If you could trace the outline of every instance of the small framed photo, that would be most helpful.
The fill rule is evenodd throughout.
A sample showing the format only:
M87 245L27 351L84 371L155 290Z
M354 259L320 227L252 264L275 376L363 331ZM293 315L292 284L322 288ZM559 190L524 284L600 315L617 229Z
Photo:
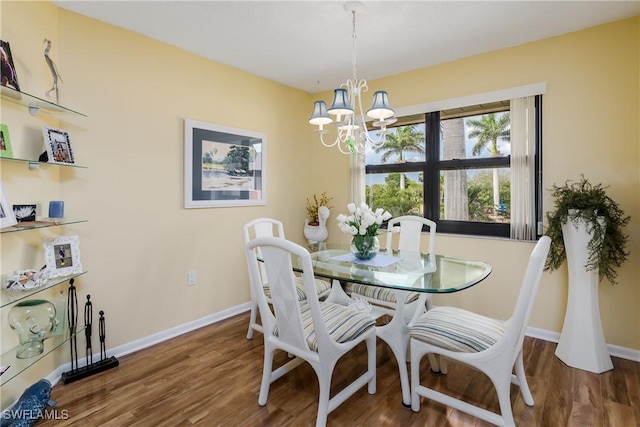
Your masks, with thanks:
M19 91L20 89L12 55L9 43L0 39L0 60L1 64L0 77L0 82L2 86L9 87Z
M36 221L36 210L37 204L28 204L26 205L13 205L13 211L15 216L18 223L25 222L31 222Z
M184 183L184 208L193 208L266 205L266 135L258 132L232 128L191 120L185 120Z
M72 236L63 236L52 238L47 238L43 239L43 244L45 256L46 269L49 273L50 277L58 277L82 273L82 266L80 258L79 241L79 237L76 235Z
M13 158L12 148L7 125L3 124L0 124L0 157L9 158Z
M0 180L0 228L3 228L15 225L17 221L13 211L12 206L9 201L3 184Z
M48 163L65 164L74 164L75 162L71 145L69 134L67 131L48 127L44 127L43 131L48 159Z

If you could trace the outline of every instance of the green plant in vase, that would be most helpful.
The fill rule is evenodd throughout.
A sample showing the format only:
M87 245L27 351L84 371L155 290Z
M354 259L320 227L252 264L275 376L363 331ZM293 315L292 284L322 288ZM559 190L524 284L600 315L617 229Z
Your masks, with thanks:
M559 268L566 259L566 252L563 238L562 225L570 221L585 221L588 230L593 233L588 245L588 261L585 267L588 271L598 269L600 280L605 277L613 284L617 284L617 269L626 261L629 254L626 250L628 237L622 230L630 222L630 217L626 215L619 205L606 194L605 189L601 184L593 185L582 175L580 182L567 181L561 186L553 185L550 190L555 202L555 210L546 213L546 218L548 223L545 234L552 239L550 251L545 264L545 269L552 271Z
M320 207L324 206L330 209L333 207L328 205L332 201L332 197L327 196L327 192L323 192L318 197L315 193L311 198L306 198L306 208L308 220L308 225L315 226L319 225L319 221L318 212Z

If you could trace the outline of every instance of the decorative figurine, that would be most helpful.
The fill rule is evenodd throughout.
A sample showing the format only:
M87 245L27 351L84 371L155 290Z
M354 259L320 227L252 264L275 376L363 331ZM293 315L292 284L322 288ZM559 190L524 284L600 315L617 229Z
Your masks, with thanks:
M49 56L49 52L51 48L51 41L47 39L44 39L44 43L46 43L46 47L44 51L44 56L47 63L51 71L53 79L53 84L51 89L46 92L46 97L50 99L50 93L55 90L55 102L58 103L59 101L58 85L58 81L63 82L58 72L56 64L53 62Z
M51 383L46 379L42 379L28 387L15 404L9 411L5 411L2 415L2 427L28 427L33 426L36 422L45 417L44 411L48 407L52 407L56 405L56 401L50 399L52 388Z
M92 354L92 315L92 304L90 300L90 295L87 295L87 302L85 303L84 318L85 327L86 351L86 364L87 366L93 363Z

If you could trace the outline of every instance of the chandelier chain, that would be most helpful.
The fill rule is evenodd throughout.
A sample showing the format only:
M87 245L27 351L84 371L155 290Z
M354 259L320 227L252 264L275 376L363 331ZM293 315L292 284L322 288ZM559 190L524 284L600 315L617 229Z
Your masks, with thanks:
M355 8L352 12L352 58L353 78L354 84L357 84L357 65L356 42L356 11Z

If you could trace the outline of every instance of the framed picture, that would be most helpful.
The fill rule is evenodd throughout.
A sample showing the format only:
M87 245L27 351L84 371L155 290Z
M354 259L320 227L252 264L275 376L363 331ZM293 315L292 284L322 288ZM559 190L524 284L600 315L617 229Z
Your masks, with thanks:
M15 216L18 223L23 222L31 222L36 221L36 204L27 204L25 205L13 205L13 211Z
M3 183L0 180L0 228L3 228L15 225L17 221L15 216L11 205L9 202Z
M60 129L56 129L44 126L43 131L48 159L48 163L67 164L73 164L75 163L72 149L69 134L68 132Z
M50 277L58 277L82 273L82 266L80 258L79 239L77 235L72 236L63 236L52 238L47 238L43 239L43 244L45 256L46 269L49 273Z
M20 89L12 55L9 43L0 39L0 62L1 66L0 73L0 82L2 86L10 87L19 91Z
M0 124L0 157L9 158L13 158L12 146L11 145L9 133L7 125L3 124Z
M266 135L262 133L220 126L192 120L185 120L184 183L184 208L195 208L262 205L266 205Z

